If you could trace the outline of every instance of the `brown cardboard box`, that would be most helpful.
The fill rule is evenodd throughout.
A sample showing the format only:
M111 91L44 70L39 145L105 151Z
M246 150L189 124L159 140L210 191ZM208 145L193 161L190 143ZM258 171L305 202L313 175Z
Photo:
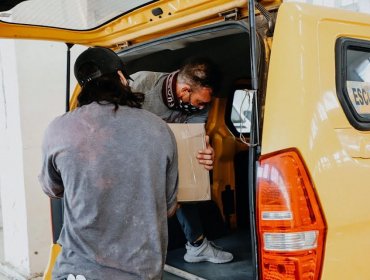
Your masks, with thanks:
M171 124L169 125L175 135L177 143L179 164L179 190L177 198L178 200L183 202L190 201L202 201L211 199L210 186L209 171L206 170L203 165L199 164L196 158L198 151L205 148L205 131L204 124Z

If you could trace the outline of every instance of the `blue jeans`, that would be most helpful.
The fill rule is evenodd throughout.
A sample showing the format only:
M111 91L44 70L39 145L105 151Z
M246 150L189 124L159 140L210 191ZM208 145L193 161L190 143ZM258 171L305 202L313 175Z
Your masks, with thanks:
M186 239L190 242L193 242L197 240L204 232L201 221L199 211L198 204L196 203L181 203L181 207L176 211L176 215L185 235Z

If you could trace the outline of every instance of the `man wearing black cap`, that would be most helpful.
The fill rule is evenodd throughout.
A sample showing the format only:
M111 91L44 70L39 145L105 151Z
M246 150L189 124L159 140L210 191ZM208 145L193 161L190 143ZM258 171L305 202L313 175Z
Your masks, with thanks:
M220 77L216 67L211 61L205 58L196 57L190 59L178 70L171 73L165 73L145 71L138 72L131 75L130 87L134 90L145 93L145 99L143 108L159 116L168 123L205 123L207 119L209 107L213 92L218 88ZM187 241L185 246L186 252L183 259L188 262L197 262L208 261L214 263L224 263L229 262L234 258L231 253L224 251L206 238L202 224L197 204L182 204L176 212L177 217L181 225ZM198 152L197 159L208 171L213 168L214 151L210 145L208 136L206 136L206 148Z
M58 242L62 246L62 250L56 261L53 272L53 279L109 279L113 280L148 279L161 279L167 248L167 216L175 213L177 202L177 150L174 135L166 123L154 114L141 109L144 97L142 93L132 92L127 83L127 75L118 56L112 50L96 47L84 51L77 59L75 65L75 75L82 89L78 99L78 108L55 119L48 127L45 133L42 149L43 155L43 166L39 179L45 193L54 198L64 198L64 223Z

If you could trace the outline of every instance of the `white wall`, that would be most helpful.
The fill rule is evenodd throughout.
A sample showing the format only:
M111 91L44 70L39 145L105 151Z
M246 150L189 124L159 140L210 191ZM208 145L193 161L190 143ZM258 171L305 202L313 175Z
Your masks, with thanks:
M41 156L40 149L43 132L49 122L56 116L64 113L65 107L66 67L66 45L61 43L18 40L0 40L0 191L3 219L4 241L4 260L0 267L9 267L14 273L23 275L27 278L38 275L45 270L48 259L52 236L51 231L49 199L43 194L37 179L41 164ZM76 57L83 48L75 46L72 50L72 65ZM72 91L75 84L72 66L72 86Z
M1 165L0 165L1 198L3 217L4 237L9 242L4 242L4 260L19 268L21 272L26 272L25 267L27 267L28 259L27 253L23 249L19 251L18 247L27 248L27 231L26 220L25 199L23 183L23 151L19 149L22 145L20 126L18 91L18 79L15 60L14 45L13 41L6 41L4 45L6 52L1 51L0 55L1 71L2 77L1 94L3 103L1 121ZM13 249L15 253L9 254L5 257L5 253Z

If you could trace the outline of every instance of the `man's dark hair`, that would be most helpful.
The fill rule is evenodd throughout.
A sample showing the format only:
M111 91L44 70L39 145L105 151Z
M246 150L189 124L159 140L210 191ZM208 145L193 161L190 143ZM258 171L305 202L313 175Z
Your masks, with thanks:
M120 76L116 73L109 73L93 79L83 85L82 89L78 97L78 107L89 104L93 102L96 102L100 104L104 104L109 103L114 104L115 108L113 109L116 111L119 105L126 105L130 107L141 108L145 96L143 93L133 92L129 86L122 83ZM87 62L79 68L79 72L82 76L87 75L94 72L98 70L96 64Z
M186 61L180 69L178 76L178 81L186 83L192 86L199 87L206 87L212 89L212 91L216 91L220 84L220 80L221 76L216 65L212 61L207 58L203 57L194 57Z
M120 58L113 50L101 47L91 47L82 52L76 60L74 67L74 73L76 78L82 89L78 97L78 106L80 107L95 102L102 104L110 103L115 105L114 111L116 111L119 105L126 105L132 107L141 108L144 98L144 94L140 93L133 93L128 85L123 84L120 77L117 72L121 71L123 75L127 80L130 79Z

